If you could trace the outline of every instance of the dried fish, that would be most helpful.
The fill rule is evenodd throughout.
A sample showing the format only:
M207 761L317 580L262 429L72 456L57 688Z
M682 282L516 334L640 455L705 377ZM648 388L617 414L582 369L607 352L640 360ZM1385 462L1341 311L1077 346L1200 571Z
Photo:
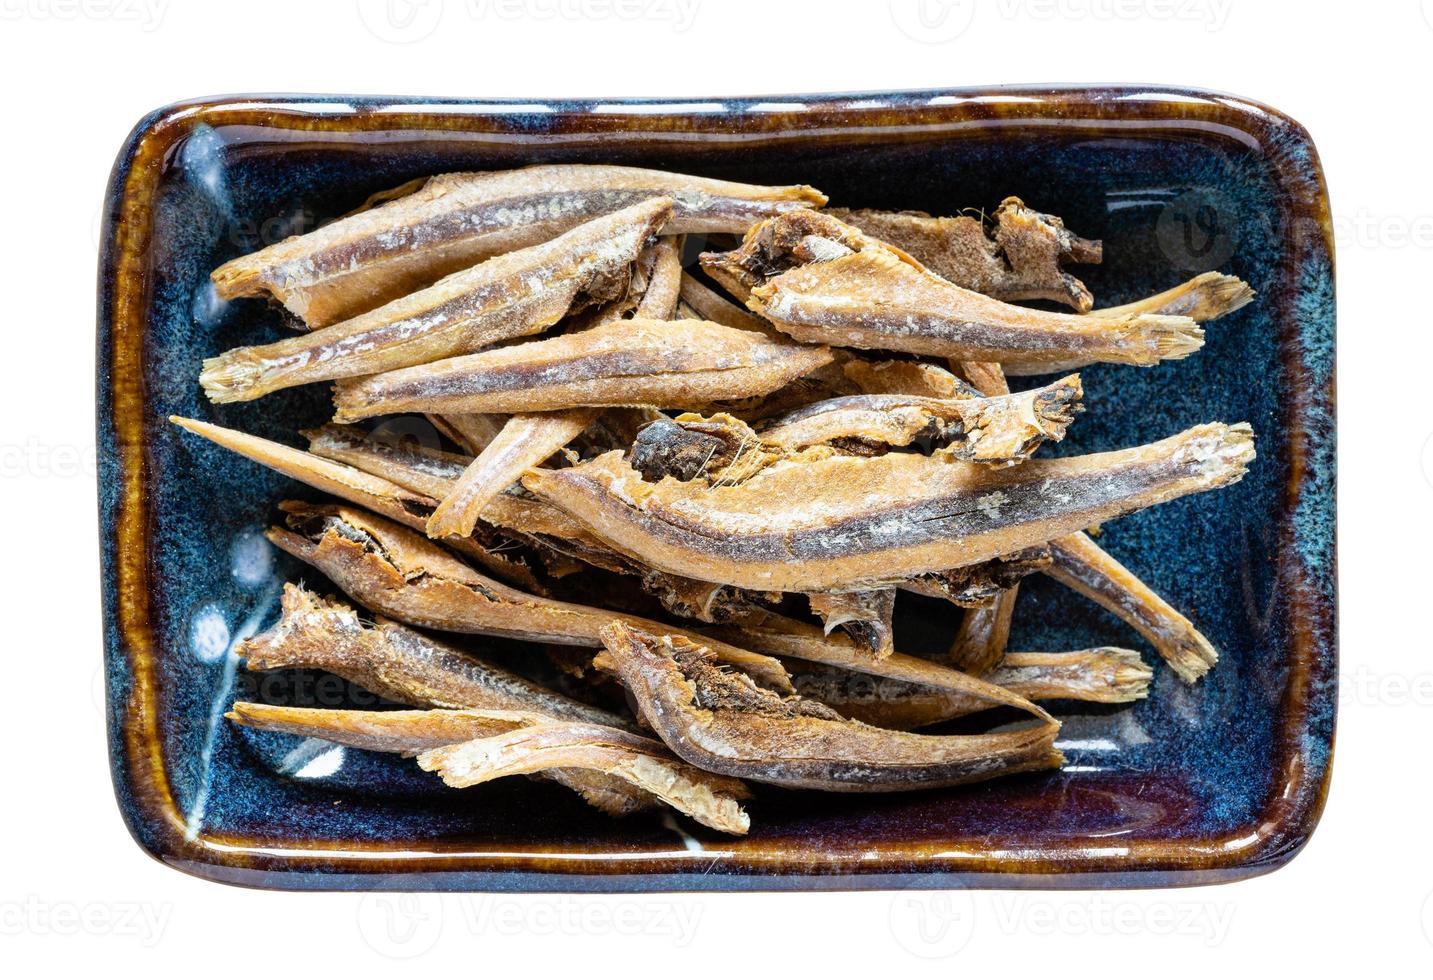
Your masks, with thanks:
M1019 581L1023 574L1018 574L1009 579L988 605L966 609L945 660L951 665L979 676L988 673L1001 662L1005 654L1019 591ZM961 371L972 384L987 396L1008 395L1011 391L1002 365L989 362L952 363L952 368ZM1050 559L1047 547L1039 550L1039 559L1047 564ZM1011 570L1022 573L1031 569L1028 564Z
M878 658L843 633L826 635L821 627L771 612L764 612L758 617L751 617L732 624L700 628L702 639L715 638L735 646L785 659L793 659L944 691L994 707L1002 706L1037 714L1042 714L1028 699L997 685L924 659L897 652ZM596 662L601 665L604 658L600 653Z
M200 380L211 399L217 402L244 401L299 384L373 374L475 351L506 340L542 332L570 313L624 292L640 251L672 215L673 201L655 198L585 223L550 241L496 257L446 277L429 288L403 296L372 311L314 332L256 347L237 348L205 361Z
M511 730L518 722L478 709L446 710L402 710L384 711L283 706L241 701L234 703L225 717L236 724L260 730L321 739L361 750L394 753L412 756L425 750Z
M576 768L618 778L713 829L736 835L747 833L751 822L739 802L751 794L739 780L707 772L676 759L660 742L612 729L581 723L555 720L525 724L505 733L427 750L418 756L419 767L439 774L447 785L463 789L506 776Z
M753 683L749 677L720 670L710 651L684 638L648 632L615 622L601 632L609 658L646 720L675 754L706 771L788 787L851 792L894 791L955 785L1013 773L1057 767L1062 759L1053 744L1060 725L1043 715L1040 724L1023 730L964 736L924 736L878 728L846 719L821 703L796 696L780 696Z
M633 313L634 318L644 319L670 320L675 318L683 275L681 261L682 239L678 236L662 236L650 249L650 267L645 267L641 298Z
M961 693L813 664L790 664L793 681L798 693L826 704L844 716L880 727L907 730L929 726L990 708L988 703ZM1135 651L1104 647L1065 653L1006 653L1002 662L985 676L987 680L1033 701L1062 699L1099 703L1127 703L1147 697L1152 672Z
M561 719L535 712L483 709L400 711L371 711L301 708L237 702L225 716L234 723L262 730L317 738L360 749L418 756L420 766L430 772L438 768L448 785L463 787L510 775L543 775L579 792L587 802L615 817L652 806L659 800L711 827L731 833L745 833L750 822L738 802L751 794L738 780L704 773L677 760L656 740L596 724Z
M1202 332L1190 318L1137 314L1119 318L1097 318L1017 307L949 283L903 253L825 214L798 210L755 226L735 252L702 255L703 268L755 311L797 340L857 348L895 350L976 362L1031 361L1057 362L1079 357L1102 362L1144 364L1185 357L1202 345Z
M775 337L780 333L768 322L738 306L691 275L683 272L680 283L680 300L692 314L689 318L714 322L737 329L745 329Z
M188 431L310 486L369 509L410 527L423 530L437 500L385 478L268 440L201 421L171 416L170 421ZM444 542L506 580L540 594L547 590L524 555L514 551L515 541L488 528L480 537L445 538Z
M622 575L639 577L643 589L660 600L665 609L681 617L711 623L723 623L740 619L764 603L780 602L780 593L755 594L723 585L696 581L652 570L609 548L574 518L554 506L521 493L506 492L494 498L482 512L483 520L537 547L566 555L594 567ZM460 456L414 447L394 447L375 442L351 427L330 425L308 433L312 453L342 462L434 499L449 494L469 462Z
M424 416L441 434L475 458L501 431L506 419L505 415L491 415L478 413L445 415L430 413Z
M822 619L825 633L829 635L835 628L841 628L861 647L877 658L889 657L894 651L893 618L896 588L888 588L849 592L808 593L811 611Z
M1086 535L1078 534L1052 541L1050 545L1054 561L1046 573L1115 614L1145 637L1182 680L1191 684L1204 675L1218 660L1217 650L1189 621Z
M270 528L268 538L281 549L320 570L351 598L374 612L417 627L577 646L601 646L597 630L615 620L627 621L643 629L670 630L665 625L596 608L529 595L484 577L421 535L382 518L339 505L314 505L291 501L282 504L288 526ZM790 688L784 671L774 659L724 645L714 645L715 652L733 666L753 674L771 686Z
M225 716L231 722L256 729L320 739L367 751L388 752L413 757L426 750L483 737L499 736L526 723L540 723L549 716L484 709L379 711L290 707L238 701ZM610 816L623 816L659 805L655 797L623 780L584 768L550 768L539 774L578 793L589 805Z
M368 626L354 609L289 583L283 588L281 619L272 627L238 645L237 655L247 658L247 669L259 671L296 668L325 670L391 701L417 708L478 709L534 711L559 719L630 729L633 723L619 715L573 700L401 624L383 618ZM447 744L478 736L471 733L436 743Z
M1083 390L1078 375L1070 375L1039 389L993 397L940 399L903 395L860 395L818 402L774 420L758 432L762 441L792 450L823 444L846 445L854 443L873 451L909 445L918 440L929 441L956 459L1008 466L1028 458L1045 441L1061 441L1080 406Z
M471 534L484 510L529 468L540 464L577 437L598 415L597 409L574 409L563 412L513 415L501 432L470 464L435 509L427 522L426 531L430 537L463 536Z
M225 264L212 275L221 298L270 294L311 327L321 327L363 313L486 258L543 243L580 224L654 197L669 197L676 203L668 234L692 232L744 232L753 222L792 208L825 204L825 196L807 186L765 187L627 167L558 164L495 172L446 174L432 178L380 207L358 213Z
M615 451L563 470L531 470L522 478L525 488L577 517L606 542L652 567L683 576L761 591L827 591L893 584L910 576L973 564L1031 547L1130 511L1238 481L1255 453L1250 426L1214 423L1195 427L1161 442L1128 450L1057 459L1038 459L1004 470L902 452L867 458L846 456L771 465L739 485L714 487L672 480L650 483Z
M932 271L956 285L1007 302L1026 300L1047 300L1066 304L1082 314L1091 308L1094 298L1081 282L1062 268L1067 263L1099 263L1102 258L1101 242L1083 239L1069 232L1060 218L1031 210L1017 197L1006 197L992 215L993 227L973 216L934 217L919 211L897 212L831 209L826 212L910 254Z
M948 371L936 365L915 361L870 361L852 356L842 364L844 374L866 394L906 395L939 399L969 398L981 396L982 392Z
M1236 277L1215 272L1207 272L1164 292L1132 303L1090 311L1089 316L1113 319L1145 314L1184 316L1202 324L1219 318L1241 308L1253 299L1255 293L1244 281ZM1077 370L1094 363L1086 358L1074 358L1058 362L1024 361L1008 361L1002 365L1006 373L1012 376L1025 376Z
M363 378L339 381L334 388L338 421L352 421L373 415L411 411L454 412L540 412L587 406L630 406L681 407L726 398L766 394L831 361L828 348L799 345L704 321L664 321L631 319L600 325L580 333L516 345Z
M942 662L977 676L986 676L1002 662L1005 655L1018 591L1017 587L1011 586L986 605L966 609L952 644Z

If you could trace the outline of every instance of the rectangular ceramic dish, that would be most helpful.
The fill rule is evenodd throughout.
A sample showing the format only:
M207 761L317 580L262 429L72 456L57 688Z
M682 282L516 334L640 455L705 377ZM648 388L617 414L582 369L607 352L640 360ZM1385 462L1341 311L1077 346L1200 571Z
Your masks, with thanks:
M1308 134L1288 117L1244 99L1179 89L1003 89L693 101L539 102L247 96L179 103L144 118L121 151L110 183L99 284L98 428L109 743L119 806L140 846L165 863L218 881L286 888L613 890L969 886L1146 886L1224 881L1278 868L1303 846L1318 819L1329 776L1335 712L1334 313L1330 221L1322 175ZM211 407L195 382L204 355L282 334L278 314L257 301L217 302L207 276L221 262L349 211L371 194L422 175L560 161L633 164L754 182L815 184L836 204L952 213L1017 195L1105 245L1105 264L1079 270L1101 305L1128 302L1213 267L1244 277L1259 293L1255 303L1209 327L1206 347L1192 358L1146 370L1103 366L1083 372L1090 407L1059 452L1097 451L1158 439L1203 420L1251 421L1260 457L1243 483L1109 524L1101 544L1194 619L1224 656L1204 682L1185 688L1160 664L1149 700L1128 707L1060 706L1065 770L950 791L854 797L768 792L751 805L753 832L737 840L652 815L609 821L555 786L515 778L459 793L404 762L231 727L220 715L237 691L256 692L228 654L234 640L274 619L280 582L313 574L271 551L258 534L282 497L313 495L249 462L179 434L165 416L192 415L285 441L326 416L326 385L283 393L256 403ZM1141 646L1114 618L1036 575L1023 590L1012 643L1016 649L1068 649L1104 643ZM913 653L942 644L954 628L951 607L910 597L896 633ZM323 677L273 680L258 696L313 701Z

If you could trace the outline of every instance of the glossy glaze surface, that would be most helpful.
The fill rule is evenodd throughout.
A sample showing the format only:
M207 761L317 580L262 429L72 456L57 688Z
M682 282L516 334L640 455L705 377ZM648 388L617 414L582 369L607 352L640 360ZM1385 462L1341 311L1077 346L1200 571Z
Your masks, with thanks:
M118 798L135 838L159 859L206 877L249 885L297 888L671 889L1185 884L1242 877L1279 866L1302 846L1318 818L1331 764L1335 693L1333 274L1326 194L1311 141L1297 124L1253 102L1205 93L1136 89L998 89L677 103L492 103L314 97L249 97L173 105L143 120L120 154L111 184L100 275L98 416L109 735ZM1255 303L1209 327L1206 348L1190 359L1147 370L1104 366L1084 370L1088 409L1057 453L1096 451L1157 439L1203 420L1251 421L1261 457L1242 484L1111 523L1100 543L1198 623L1224 660L1198 687L1185 687L1160 663L1149 700L1130 708L1061 707L1066 770L959 790L857 798L762 791L749 837L735 841L658 815L608 821L556 786L518 779L452 792L408 762L232 728L218 716L233 698L344 704L362 695L317 676L280 675L258 690L227 654L236 639L272 621L282 580L314 575L270 549L258 534L283 496L314 496L236 456L182 436L164 417L189 414L288 442L327 415L327 386L284 392L249 405L209 406L195 382L200 359L224 348L283 335L279 314L259 301L217 302L207 276L222 261L344 213L373 192L441 170L501 168L542 161L621 162L750 181L815 184L837 204L950 213L1015 195L1105 243L1105 264L1077 270L1102 306L1132 300L1214 267L1244 277L1260 294ZM1012 639L1015 649L1064 649L1110 643L1149 650L1114 618L1045 579L1024 586ZM897 642L912 653L943 647L957 622L950 606L903 595Z

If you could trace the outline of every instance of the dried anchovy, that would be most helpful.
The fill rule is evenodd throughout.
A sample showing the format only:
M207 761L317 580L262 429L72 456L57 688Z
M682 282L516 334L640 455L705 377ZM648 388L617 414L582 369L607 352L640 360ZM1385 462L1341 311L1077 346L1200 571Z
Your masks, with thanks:
M687 318L715 322L738 329L745 329L775 337L779 332L768 322L738 306L691 275L683 272L680 284L679 299L689 312Z
M958 736L924 736L878 728L847 719L818 702L796 696L779 696L754 684L749 678L720 670L708 650L684 638L647 632L616 622L601 631L607 655L647 721L676 755L703 769L725 775L794 788L855 792L893 791L956 785L1013 773L1057 767L1062 760L1053 743L1060 724L1042 713L1040 725L1018 731Z
M1192 683L1205 674L1218 660L1217 650L1189 621L1086 535L1080 534L1051 541L1054 562L1046 573L1115 614L1143 635L1183 681Z
M601 646L597 630L617 619L647 629L670 630L662 624L578 604L532 596L484 577L426 538L392 522L344 506L307 504L289 501L282 504L288 528L272 527L266 536L281 549L320 570L351 598L374 612L418 627L578 646ZM785 672L775 659L721 644L713 649L729 663L773 686L789 690Z
M171 416L171 422L192 433L306 484L416 529L423 530L437 500L417 490L343 464L238 431L195 420ZM525 556L513 550L514 539L486 527L480 537L445 538L444 543L479 563L490 572L533 592L544 595L546 588Z
M374 374L475 351L498 342L542 332L572 312L624 292L640 251L672 215L672 200L656 198L581 225L551 241L489 259L418 292L405 295L370 312L314 332L261 346L238 348L206 360L199 380L213 402L244 401L299 384Z
M512 415L497 437L478 454L437 506L427 522L426 531L430 537L463 536L471 534L485 509L529 468L540 464L577 437L599 414L597 409L574 409L563 412Z
M483 520L543 550L564 554L591 566L622 575L638 576L644 590L659 599L667 610L681 617L712 623L731 622L780 599L779 593L755 594L719 584L700 582L652 570L608 547L577 520L556 507L521 493L504 493L494 498L482 512ZM451 492L470 461L436 450L386 445L346 426L329 425L309 433L311 453L347 464L435 501ZM550 561L546 562L550 576L553 572Z
M445 174L399 189L391 203L357 213L305 235L292 238L225 264L212 275L221 298L270 294L311 327L321 327L369 310L483 259L547 241L577 225L654 197L670 197L676 204L668 232L744 232L751 223L795 207L824 205L825 196L807 186L765 187L636 168L564 164L536 166L499 172Z
M749 820L738 802L751 794L740 781L701 772L677 760L657 741L617 729L525 711L480 709L404 711L364 711L286 707L237 702L225 717L249 727L328 740L361 749L417 755L420 768L438 770L449 785L465 787L508 775L543 775L578 791L590 804L618 817L662 802L715 829L740 834L749 829Z
M821 627L766 611L762 616L727 625L704 627L699 631L704 642L713 637L730 644L783 659L793 659L948 692L989 707L1010 707L1037 714L1041 713L1026 698L989 682L918 657L896 652L878 658L844 634L825 635ZM599 654L596 662L601 665L603 656Z
M630 406L679 407L726 398L766 394L831 361L828 348L799 345L703 321L665 321L632 319L603 324L580 333L516 345L363 378L339 381L334 388L338 421L352 421L373 415L413 411L436 412L539 412L587 406Z
M912 361L870 361L852 357L843 363L843 373L866 394L904 395L942 399L951 399L979 397L984 393L938 365Z
M848 718L885 728L908 730L925 727L990 708L989 704L958 692L852 672L820 664L789 664L797 693L822 702ZM1031 700L1073 700L1097 703L1127 703L1147 697L1152 672L1135 651L1108 647L1062 653L1005 653L1002 662L985 676L987 680Z
M923 212L887 212L868 210L826 209L828 213L908 253L932 271L956 285L1007 302L1042 299L1062 303L1081 313L1090 311L1094 299L1084 284L1063 269L1065 263L1099 263L1102 258L1101 242L1081 238L1068 231L1060 218L1031 210L1017 197L1006 197L992 215L993 227L972 216L933 217Z
M822 444L839 444L852 441L877 449L909 445L918 440L929 440L956 459L1008 466L1028 458L1045 441L1061 441L1080 406L1083 390L1078 375L1071 375L1038 389L992 397L940 399L903 395L863 395L818 402L771 421L759 431L761 440L794 450Z
M324 740L367 751L397 753L409 758L429 749L505 733L533 716L529 713L496 712L491 709L437 709L384 711L308 708L236 702L225 718L244 727ZM658 801L649 794L607 774L578 768L550 768L540 774L578 793L590 805L609 816L623 816L656 806Z
M1011 305L949 283L903 253L825 214L798 210L755 226L735 252L702 255L703 268L757 312L797 340L860 348L894 350L977 362L1030 361L1060 362L1078 356L1101 362L1145 364L1187 356L1202 345L1202 332L1190 318L1138 314L1117 319L1048 312Z
M1215 272L1207 272L1164 292L1132 303L1090 311L1089 316L1116 319L1133 315L1150 314L1187 317L1201 324L1221 317L1241 308L1254 298L1254 292L1244 281L1236 277ZM1001 366L1010 376L1024 376L1078 370L1093 362L1086 358L1073 358L1061 362L1021 361L1008 361Z
M761 591L827 591L890 584L911 576L973 564L1031 547L1121 514L1238 481L1254 454L1251 427L1215 423L1195 427L1158 443L1121 451L1057 459L1038 459L1004 470L902 453L865 458L845 456L769 466L739 485L714 487L668 480L653 485L615 451L563 470L531 470L522 479L527 490L576 516L602 539L648 565L674 574Z
M429 413L423 416L446 438L469 453L470 457L475 457L500 433L507 416L476 413L444 415Z
M250 670L322 669L389 700L416 708L522 710L539 712L555 718L632 729L632 722L620 716L564 696L396 622L381 619L368 626L354 609L289 583L284 586L280 620L268 630L242 642L236 651ZM437 744L467 740L457 737Z
M661 742L617 730L579 723L554 720L525 725L505 733L425 751L418 756L419 767L439 774L447 785L461 789L506 776L542 772L557 767L567 769L576 767L620 779L712 829L738 835L747 833L751 820L738 802L751 794L739 780L707 772L674 758Z
M1005 654L1019 592L1019 580L1022 575L1016 574L988 605L969 608L965 611L945 660L959 669L981 676L995 668L1002 660ZM952 363L952 368L960 371L983 393L990 396L1007 395L1010 390L1003 366L998 363ZM1040 548L1038 560L1049 561L1048 548ZM1010 569L1018 573L1029 569L1028 565L1024 569L1017 567Z

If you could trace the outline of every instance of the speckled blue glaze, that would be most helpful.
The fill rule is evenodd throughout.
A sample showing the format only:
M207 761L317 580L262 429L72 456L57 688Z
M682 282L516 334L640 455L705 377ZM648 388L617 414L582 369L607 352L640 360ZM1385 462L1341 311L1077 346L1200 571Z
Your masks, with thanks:
M1119 90L992 90L1037 102L938 113L975 92L805 98L780 128L747 129L761 100L720 100L721 112L638 112L588 130L593 105L556 102L548 112L422 100L452 125L426 130L383 124L405 101L345 98L254 99L276 115L257 123L220 101L167 108L142 121L115 165L100 282L98 416L109 732L118 800L136 840L161 860L217 880L285 888L673 889L1184 884L1238 878L1279 866L1300 848L1317 819L1331 758L1335 696L1333 275L1322 183L1312 145L1296 124L1251 103L1206 101L1247 128L1200 118L1187 102L1201 93ZM1192 619L1221 651L1221 664L1198 686L1185 686L1160 662L1148 701L1121 707L1060 706L1067 769L963 790L853 798L766 791L751 805L753 833L739 843L657 815L606 821L556 785L515 779L457 793L403 760L234 728L219 717L235 697L340 705L372 703L363 693L310 673L257 679L235 668L231 644L273 620L283 580L327 585L259 537L278 500L315 494L167 425L168 414L195 416L296 445L296 430L328 418L327 386L278 393L253 404L210 406L195 383L202 357L285 334L279 313L257 301L219 302L207 276L222 261L346 213L373 192L437 171L509 167L543 160L628 163L757 182L814 184L839 205L954 212L1018 196L1106 246L1104 264L1075 269L1103 306L1134 300L1213 267L1244 277L1260 294L1255 303L1208 327L1206 347L1190 359L1149 369L1097 365L1083 371L1088 409L1056 453L1087 453L1153 441L1207 420L1252 422L1260 456L1241 484L1126 517L1105 527L1100 543ZM1110 644L1152 651L1114 617L1038 575L1022 586L1012 648L1052 651ZM896 632L914 654L947 647L959 614L936 600L902 594ZM125 482L137 480L144 555L124 555ZM116 283L137 268L144 276L142 316L124 310ZM133 377L110 375L129 343L142 351ZM521 662L520 647L477 639L471 647ZM157 750L162 777L144 776L146 751ZM149 139L166 142L141 173ZM140 178L152 181L152 195L135 204Z

